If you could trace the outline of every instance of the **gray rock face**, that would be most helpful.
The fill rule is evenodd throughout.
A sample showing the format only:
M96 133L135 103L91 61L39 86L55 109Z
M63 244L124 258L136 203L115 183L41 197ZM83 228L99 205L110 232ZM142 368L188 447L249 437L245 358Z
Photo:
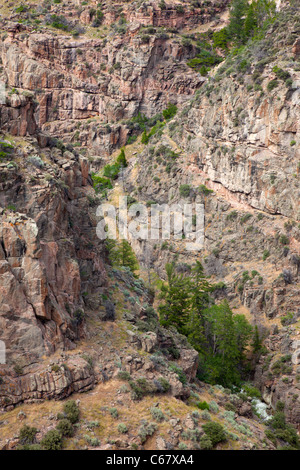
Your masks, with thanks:
M74 341L85 335L83 324L78 321L79 311L84 312L82 293L84 280L79 272L82 268L91 279L90 286L95 296L106 282L106 274L102 254L103 247L94 230L95 221L91 218L87 196L90 189L87 184L89 168L86 159L76 156L70 152L63 153L58 149L45 149L50 163L44 163L38 154L39 148L36 140L32 139L33 144L21 151L22 159L17 167L6 164L1 168L0 191L0 288L0 322L1 340L5 342L6 346L8 364L13 365L17 363L23 367L60 348L65 349L74 348ZM83 237L90 242L89 249L83 248L80 241ZM75 231L75 221L81 228L81 235ZM13 210L4 209L10 204Z
M158 344L157 335L153 332L149 332L141 336L141 344L142 348L145 352L152 353Z
M96 379L94 373L87 362L83 359L79 357L74 357L65 363L32 373L26 374L19 378L9 370L9 368L4 366L1 370L1 374L5 373L5 384L1 386L0 407L10 408L22 402L29 402L48 399L60 399L65 398L75 392L83 392L89 390L94 387Z
M74 137L93 154L103 154L108 155L117 147L124 145L128 136L128 129L117 122L123 119L129 119L139 112L152 116L166 108L169 101L183 103L199 88L205 79L187 67L186 60L195 56L195 47L186 47L171 39L166 38L150 37L148 42L143 43L138 28L125 38L118 36L112 37L109 41L82 39L78 41L70 41L64 36L54 37L50 34L29 32L25 42L16 27L14 31L0 47L0 54L4 66L5 80L11 89L20 88L35 98L36 105L34 111L27 103L25 96L14 94L10 97L10 106L0 112L0 122L5 130L10 127L14 135L24 135L28 132L32 134L38 125L40 129L67 142L74 142ZM80 120L88 121L84 129L79 130L74 120L80 123Z

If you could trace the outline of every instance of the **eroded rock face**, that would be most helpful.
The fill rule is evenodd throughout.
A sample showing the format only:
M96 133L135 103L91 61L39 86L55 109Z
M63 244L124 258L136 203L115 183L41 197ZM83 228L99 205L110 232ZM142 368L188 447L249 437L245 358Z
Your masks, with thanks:
M262 392L263 400L275 409L278 401L284 402L285 406L284 411L288 421L299 427L300 415L299 384L296 377L299 373L299 337L295 328L290 326L274 333L266 339L265 344L269 351L268 362L265 357L261 358L256 368L255 377L255 382Z
M5 366L1 368L1 376L5 376L5 385L1 386L0 407L12 407L21 402L26 402L41 401L47 399L61 399L66 398L74 392L83 392L89 390L95 386L96 379L93 371L87 362L81 357L75 356L63 364L49 367L40 371L30 373L19 377Z
M33 145L18 151L22 158L19 165L1 165L0 199L0 321L1 339L6 343L8 364L19 364L25 366L60 348L65 349L73 348L75 340L85 335L81 321L85 308L82 295L85 276L95 280L89 285L95 295L106 282L106 277L101 242L96 238L95 222L89 214L89 203L87 196L90 188L88 181L88 163L86 159L65 151L63 155L59 149L44 149L50 161L46 165L36 153L39 147L33 138Z
M12 94L11 96L7 96L7 100L6 105L0 106L0 127L3 132L7 132L15 136L25 136L28 134L33 135L37 130L37 126L34 117L34 107L32 99L33 95L27 96L16 94Z
M300 40L298 39L297 39L293 46L293 53L297 59L300 55Z
M24 32L14 31L13 38L9 37L1 43L0 52L5 71L3 79L9 87L24 90L33 94L36 100L35 119L39 127L53 136L63 138L64 142L80 143L95 154L102 152L109 154L115 147L124 145L127 139L128 131L125 127L115 123L123 119L129 119L139 112L152 116L166 108L169 101L181 103L187 100L203 82L203 78L186 66L187 59L195 56L195 48L184 46L175 40L153 35L145 42L139 34L138 26L123 37L114 36L108 40L94 40L86 39L72 40L68 37L32 32L29 27L24 37ZM25 135L27 130L32 131L32 118L24 103L26 97L14 94L10 99L12 103L11 108L21 109L21 129L18 134ZM15 112L8 116L2 116L4 121L14 119ZM86 122L83 130L81 119Z
M203 2L198 2L198 8L185 2L176 4L166 3L164 8L161 8L161 3L156 0L150 0L143 3L136 8L136 5L133 7L129 5L124 10L124 14L127 20L131 22L135 21L147 26L154 26L181 29L188 27L191 28L200 24L204 24L211 20L213 16L220 14L228 4L229 0L222 0L218 2L211 3ZM108 23L112 21L113 13L107 10L106 20Z
M247 96L232 81L220 96L214 95L214 104L209 106L209 100L203 96L201 100L201 106L191 108L185 127L187 133L192 133L192 138L188 146L190 153L194 155L194 162L190 167L190 171L201 174L211 181L210 188L218 191L227 199L234 198L257 209L263 210L273 214L280 214L299 219L298 195L296 179L290 176L292 168L296 169L295 163L298 153L298 149L293 149L289 143L296 141L299 134L299 91L298 86L289 91L282 87L277 95L278 100L263 97L259 100L255 100L255 96ZM240 109L239 126L234 123L236 109Z

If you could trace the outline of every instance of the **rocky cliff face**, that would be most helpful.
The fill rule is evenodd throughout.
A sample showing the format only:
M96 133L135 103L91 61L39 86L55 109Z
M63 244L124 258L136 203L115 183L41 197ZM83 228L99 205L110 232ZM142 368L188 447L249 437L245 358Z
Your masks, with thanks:
M33 93L36 101L35 119L40 129L79 146L88 148L94 156L100 153L109 154L113 149L126 143L128 131L124 125L114 123L131 118L139 112L152 116L167 107L169 101L182 103L202 85L202 79L186 67L186 59L194 57L195 51L191 48L182 46L178 41L155 35L145 40L140 34L140 24L129 28L127 33L121 37L116 35L104 40L74 40L49 34L38 34L29 30L21 33L15 30L1 45L1 56L4 67L4 80L10 88Z
M161 137L153 137L148 146L137 150L126 178L128 194L142 201L163 203L195 202L205 204L205 233L204 248L200 255L207 273L226 284L226 290L217 295L226 297L243 312L244 307L264 335L271 331L290 313L296 326L280 329L279 337L271 335L267 343L271 351L270 358L262 358L256 374L256 382L274 408L279 399L287 403L287 414L292 422L298 423L299 406L298 389L299 357L297 348L299 308L299 265L300 242L299 221L299 85L300 81L296 36L298 29L288 16L270 29L265 38L246 51L220 65L214 75L204 84L191 101L169 124ZM175 258L179 263L192 262L195 254L187 254L184 248L185 242L172 238L166 243L154 241L146 244L135 242L135 250L146 267L150 265L163 277L165 262ZM278 361L284 354L289 355L283 379L277 371ZM190 189L183 197L179 190L183 183ZM285 73L285 79L278 78L278 69ZM276 81L274 90L270 85Z
M266 350L255 369L254 380L266 401L274 409L278 401L285 401L288 421L299 425L299 265L300 241L299 218L299 21L292 15L274 24L262 40L230 57L205 78L186 65L197 54L197 47L187 32L223 25L220 16L229 2L171 2L161 9L158 2L103 2L101 22L95 26L97 3L92 1L86 8L71 1L52 5L45 11L39 7L1 17L1 78L7 86L6 104L0 106L1 141L11 149L0 162L0 337L7 345L8 365L1 367L0 388L0 407L8 409L23 402L65 398L76 391L86 391L117 378L121 369L137 379L148 379L154 393L162 393L157 384L158 377L166 377L170 385L170 395L182 399L193 398L189 384L196 379L197 355L180 336L152 324L149 306L153 301L147 289L126 273L115 272L108 264L106 250L96 235L96 207L100 201L92 188L90 161L97 169L114 156L114 150L126 144L129 136L139 134L131 119L140 112L151 118L174 102L178 107L177 115L144 146L140 140L124 149L129 163L121 185L118 181L107 197L112 201L123 192L141 202L175 203L181 201L203 203L205 207L205 243L201 253L186 252L184 240L170 240L167 244L132 242L143 269L164 278L166 261L175 260L182 266L199 258L212 280L221 283L214 295L219 299L226 298L237 312L245 313L264 337ZM252 422L251 403L241 404L237 398L237 417L248 416L247 426L253 426L256 446L261 442L261 430ZM62 13L65 19L59 29L52 25ZM176 367L185 373L187 385L180 380ZM218 396L220 407L227 403L226 395ZM187 184L190 190L183 195L179 187Z
M78 316L83 306L82 295L83 281L79 271L84 270L87 277L94 278L96 290L105 284L105 271L101 246L97 241L94 231L95 222L89 214L89 202L87 198L90 189L88 160L70 152L65 147L62 151L56 147L42 149L35 138L25 141L18 140L10 156L13 160L12 164L1 163L1 226L0 230L1 282L1 335L10 347L9 356L14 362L21 352L27 363L38 360L45 354L53 353L58 347L64 346L68 348L74 346L74 340L85 334L76 324L76 311ZM13 112L15 108L4 107L4 116ZM13 131L16 127L14 122L9 121Z

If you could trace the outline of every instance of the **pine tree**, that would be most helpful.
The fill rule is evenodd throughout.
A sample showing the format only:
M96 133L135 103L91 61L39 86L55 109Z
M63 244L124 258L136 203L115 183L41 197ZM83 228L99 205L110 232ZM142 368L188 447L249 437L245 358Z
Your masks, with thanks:
M167 279L167 283L162 285L160 298L164 300L164 303L159 306L158 310L160 314L160 321L162 325L168 327L173 326L182 334L186 334L186 326L189 320L190 312L190 306L191 302L190 297L190 279L181 275L175 274L175 269L173 264L167 264L166 267Z
M131 247L131 246L127 240L122 240L120 244L116 249L117 255L120 265L124 267L128 267L134 274L136 272L135 271L139 269L138 263L135 255Z
M249 323L244 315L238 314L233 317L235 331L235 335L237 343L237 345L240 355L240 357L243 361L245 351L248 344L253 335L253 329L251 325Z
M242 44L245 40L244 25L245 21L245 17L248 8L248 4L247 0L233 0L232 5L230 12L230 22L228 27L228 31L231 38L238 44Z
M196 265L192 270L191 293L191 311L188 326L189 331L188 336L190 342L197 351L202 352L207 347L207 343L204 332L205 321L203 313L206 308L208 307L210 298L208 293L212 291L212 285L208 282L204 272L202 264L198 261L196 261Z
M122 148L120 153L118 157L117 158L116 163L121 167L126 168L128 165L125 154L125 152L124 148Z
M115 249L117 245L117 241L114 239L107 238L105 241L105 246L107 250L108 254L108 257L111 263L111 264L115 264L118 260L118 258L117 253Z
M198 261L196 261L196 264L192 270L192 276L191 292L192 296L191 301L192 308L199 317L203 326L204 324L203 310L208 307L210 298L208 293L212 291L212 285L208 281L204 273L203 265Z
M162 285L160 298L164 301L158 308L161 324L166 327L172 326L187 337L192 345L199 353L200 362L199 373L199 378L210 383L220 383L225 386L238 385L241 379L241 372L244 368L245 351L252 336L252 327L243 315L234 315L229 306L228 302L224 301L218 305L210 305L213 301L210 296L213 287L206 278L201 263L197 262L190 275L177 274L174 264L166 264L167 282Z
M123 240L118 245L117 240L107 239L105 243L109 255L109 259L112 264L116 266L128 267L132 272L135 276L135 271L139 269L139 266L135 255L131 247L131 246L127 240Z
M254 11L254 14L257 22L257 26L261 28L263 26L264 22L270 20L275 15L276 11L276 2L273 0L254 0L251 5Z
M238 368L240 357L235 331L235 327L233 318L233 314L227 302L225 301L219 305L214 305L205 311L206 320L205 333L207 337L210 349L208 349L205 355L202 359L208 380L213 383L220 383L227 386L233 383L238 384L240 377Z
M255 13L253 4L250 4L248 10L247 15L246 17L244 26L245 36L247 39L251 36L252 36L256 29L258 25L258 23L256 13Z
M257 325L255 325L252 344L251 343L253 353L256 359L258 358L261 352L262 348L262 339L261 339Z

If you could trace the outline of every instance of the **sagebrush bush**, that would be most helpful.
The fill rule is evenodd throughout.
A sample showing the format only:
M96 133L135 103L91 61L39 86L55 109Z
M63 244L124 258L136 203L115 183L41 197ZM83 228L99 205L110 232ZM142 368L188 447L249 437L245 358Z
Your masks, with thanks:
M156 407L151 407L150 410L151 413L153 418L157 421L160 422L164 420L165 418L165 416L161 409L160 409Z
M118 431L123 434L127 433L128 432L128 428L127 427L124 423L120 423L118 426Z
M138 433L142 443L143 443L148 439L146 438L152 436L157 428L156 424L152 423L148 423L147 421L144 421L140 427Z
M213 445L211 439L206 435L205 435L200 438L199 442L201 450L211 450L213 449Z

